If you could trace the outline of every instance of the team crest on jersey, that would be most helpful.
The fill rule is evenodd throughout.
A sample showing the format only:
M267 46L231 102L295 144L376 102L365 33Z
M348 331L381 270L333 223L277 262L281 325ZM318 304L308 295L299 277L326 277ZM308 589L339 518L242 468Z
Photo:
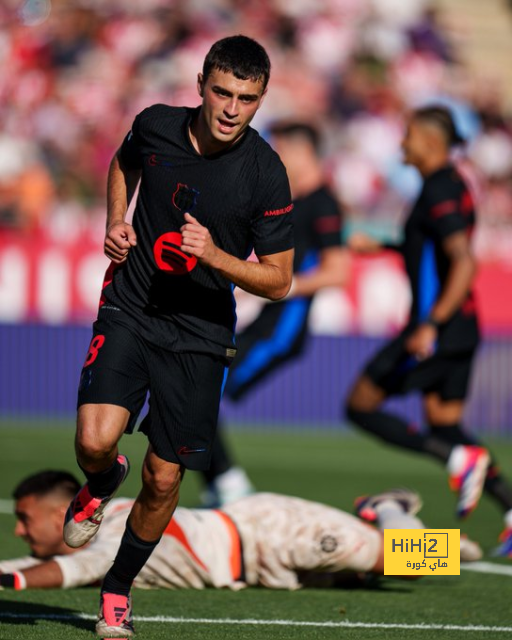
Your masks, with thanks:
M333 553L337 549L338 543L335 537L328 535L324 535L321 540L320 543L322 551L326 553Z
M199 191L193 188L191 188L187 185L179 182L172 198L174 205L179 211L190 212L195 208Z

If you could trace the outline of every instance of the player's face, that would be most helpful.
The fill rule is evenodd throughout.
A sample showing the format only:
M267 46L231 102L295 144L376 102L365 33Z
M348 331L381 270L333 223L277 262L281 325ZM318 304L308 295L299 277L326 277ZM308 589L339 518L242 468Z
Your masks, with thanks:
M292 172L302 154L301 155L302 148L299 140L292 139L281 136L275 136L272 140L272 145L274 149L279 155L281 160L284 164L288 172Z
M62 530L65 511L65 506L48 496L41 497L30 495L24 497L17 501L15 511L16 518L15 535L22 538L29 546L33 555L37 558L45 558L62 552L63 538Z
M425 157L429 152L429 133L427 129L419 123L411 119L407 126L401 146L403 153L403 159L404 163L414 166L421 166Z
M213 139L222 146L233 144L242 136L263 101L266 91L261 80L255 81L250 79L242 80L237 78L231 73L214 69L205 80L200 73L198 79L198 90L203 99L201 112L205 123Z

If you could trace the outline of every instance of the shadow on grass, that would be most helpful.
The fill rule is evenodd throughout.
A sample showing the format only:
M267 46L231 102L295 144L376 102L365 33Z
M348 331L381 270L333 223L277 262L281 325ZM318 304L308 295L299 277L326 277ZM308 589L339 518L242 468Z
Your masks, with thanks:
M5 624L25 626L33 626L42 620L54 621L80 629L90 631L94 630L94 621L81 618L77 612L69 608L46 605L41 603L36 603L22 602L2 599L0 602L0 622Z

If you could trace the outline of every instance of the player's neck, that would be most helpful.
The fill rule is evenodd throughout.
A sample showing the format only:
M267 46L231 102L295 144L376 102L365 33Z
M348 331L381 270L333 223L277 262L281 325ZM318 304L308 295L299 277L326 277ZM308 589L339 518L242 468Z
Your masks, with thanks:
M438 153L440 154L430 155L419 165L417 167L419 171L423 178L426 178L446 166L450 162L450 158L449 154L443 153Z

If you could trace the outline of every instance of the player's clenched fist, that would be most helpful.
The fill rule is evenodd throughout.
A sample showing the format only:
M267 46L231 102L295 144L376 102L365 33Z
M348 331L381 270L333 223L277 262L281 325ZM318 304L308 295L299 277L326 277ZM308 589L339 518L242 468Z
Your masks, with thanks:
M214 266L214 262L218 252L218 249L212 240L211 235L208 229L200 224L188 211L184 216L186 223L181 227L182 241L181 250L196 257L202 263L208 266Z
M118 222L109 226L106 233L104 245L104 252L107 257L111 259L114 263L119 264L123 263L127 258L130 249L137 244L137 238L134 229L130 224L123 222Z

